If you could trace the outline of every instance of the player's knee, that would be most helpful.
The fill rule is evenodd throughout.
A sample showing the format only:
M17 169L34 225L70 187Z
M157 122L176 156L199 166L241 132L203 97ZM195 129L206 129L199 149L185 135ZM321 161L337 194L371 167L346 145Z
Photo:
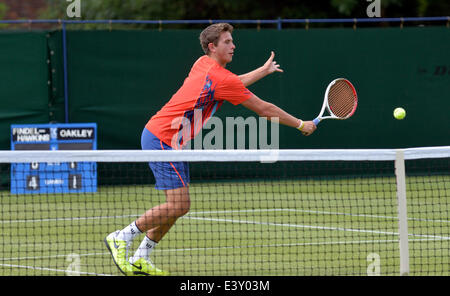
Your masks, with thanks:
M189 212L190 208L190 201L188 200L184 200L186 201L171 202L170 205L172 216L175 218L179 218L185 215Z
M171 191L166 191L167 197L167 202L169 205L170 210L170 214L173 218L177 218L176 219L185 215L189 212L191 204L190 201L190 196L188 191L184 188L175 190Z
M190 201L188 200L181 203L180 204L178 212L178 217L181 217L185 215L189 212L190 208Z

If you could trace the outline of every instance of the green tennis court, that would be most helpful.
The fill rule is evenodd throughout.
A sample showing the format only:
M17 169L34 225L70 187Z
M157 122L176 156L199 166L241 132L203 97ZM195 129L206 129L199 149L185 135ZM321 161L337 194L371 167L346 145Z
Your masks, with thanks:
M394 177L354 178L331 180L296 180L245 182L191 183L192 206L189 214L178 220L176 225L157 247L151 256L155 263L175 275L365 275L378 272L382 275L399 275L399 251L395 181ZM94 194L37 195L17 196L1 191L2 207L0 225L2 240L0 247L0 275L60 275L71 274L92 275L120 275L102 241L107 234L131 222L146 210L164 201L164 195L149 185L103 187ZM450 195L450 176L432 176L428 177L410 177L407 181L410 271L412 275L450 275L450 220L449 213Z

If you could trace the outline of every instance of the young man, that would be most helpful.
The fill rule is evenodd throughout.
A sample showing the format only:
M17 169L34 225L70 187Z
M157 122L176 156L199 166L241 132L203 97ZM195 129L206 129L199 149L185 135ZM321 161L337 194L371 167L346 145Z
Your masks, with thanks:
M225 100L235 105L241 104L261 116L269 119L276 118L279 123L299 129L305 135L309 135L315 131L316 127L312 121L303 121L291 115L274 105L261 99L249 91L246 87L266 76L275 72L283 72L275 61L273 51L270 57L263 66L251 72L238 76L225 69L226 65L232 61L235 48L232 37L233 27L226 23L219 23L208 26L200 35L200 42L205 54L194 63L188 76L181 87L172 97L166 105L149 120L144 129L141 140L142 149L155 149L162 150L181 149L185 143L194 137L199 131L192 128L189 133L181 132L185 126L195 127L194 118L194 110L201 110L201 127L209 119ZM168 275L168 272L160 270L153 265L149 256L151 252L178 219L187 213L190 207L189 184L189 170L188 163L180 162L155 162L150 165L156 180L155 189L164 190L166 197L166 202L149 210L136 220L122 230L111 233L105 239L105 243L112 255L114 262L125 275ZM147 233L134 255L128 261L128 248L132 240L142 233Z

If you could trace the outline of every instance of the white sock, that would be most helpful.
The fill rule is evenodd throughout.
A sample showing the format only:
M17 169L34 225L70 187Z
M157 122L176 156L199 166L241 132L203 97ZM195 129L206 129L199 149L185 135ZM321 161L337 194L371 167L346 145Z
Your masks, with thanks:
M142 233L136 225L136 222L133 222L128 226L124 228L124 229L120 231L117 237L119 239L124 240L128 242L132 241L134 238Z
M136 251L134 255L130 260L130 262L134 263L136 261L140 258L145 258L143 259L149 260L149 257L154 248L156 247L157 243L146 236L142 241L140 245Z

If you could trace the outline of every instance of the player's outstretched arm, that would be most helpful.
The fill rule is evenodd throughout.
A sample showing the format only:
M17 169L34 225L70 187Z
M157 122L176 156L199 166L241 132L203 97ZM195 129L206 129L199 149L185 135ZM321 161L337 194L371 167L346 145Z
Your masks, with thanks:
M270 56L268 60L266 61L264 65L248 73L240 75L239 76L240 79L246 87L252 84L270 74L276 72L283 72L283 71L274 59L275 53L272 51Z
M303 134L307 136L313 133L316 129L315 124L311 121L303 121L291 115L277 106L271 103L265 101L259 98L255 94L251 98L243 102L242 105L258 114L261 117L265 117L272 121L276 117L278 121L281 124L300 129Z

